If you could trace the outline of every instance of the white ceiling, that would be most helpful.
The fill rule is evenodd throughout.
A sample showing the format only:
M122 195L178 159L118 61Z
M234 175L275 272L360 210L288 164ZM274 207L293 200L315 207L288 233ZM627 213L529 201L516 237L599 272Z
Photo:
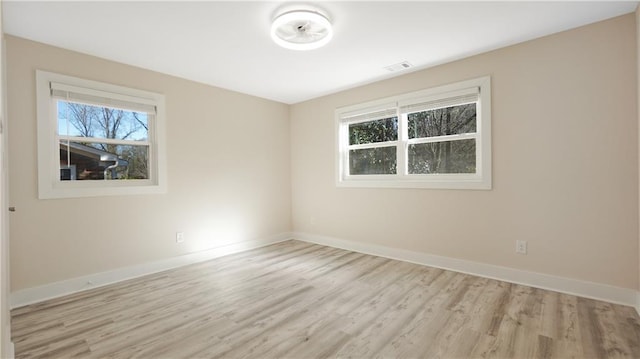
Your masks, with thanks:
M399 75L631 12L635 10L638 2L420 2L365 2L274 2L166 2L148 1L140 2L110 1L58 2L6 1L2 2L4 32L9 34L196 81L289 104L296 103L356 86ZM270 21L280 13L297 7L319 10L327 15L334 25L334 37L331 43L320 49L302 52L279 48L269 37ZM405 71L390 73L383 67L409 60L415 67Z

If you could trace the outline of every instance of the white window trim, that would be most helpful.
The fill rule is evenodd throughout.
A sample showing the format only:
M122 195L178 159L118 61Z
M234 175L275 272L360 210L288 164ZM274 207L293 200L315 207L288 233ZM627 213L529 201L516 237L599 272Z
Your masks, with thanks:
M489 76L483 77L427 89L359 104L338 108L335 113L336 163L336 186L341 187L405 188L464 189L473 189L488 190L492 188L491 143L491 82ZM411 139L405 138L406 116L401 116L400 107L408 104L449 98L457 96L460 92L472 88L479 88L479 98L477 110L476 134L453 135L448 137L459 139L466 138L476 138L476 174L406 174L400 173L393 175L348 175L348 122L345 118L381 110L385 108L395 107L398 118L399 137L397 141L361 145L365 148L397 145L397 163L406 162L406 148L409 144L443 140L443 136L436 139Z
M167 178L165 124L165 97L161 94L94 81L44 71L36 70L37 126L38 154L38 199L89 197L124 195L159 194L167 192ZM153 104L156 108L153 130L149 132L149 155L150 179L145 180L99 181L59 181L59 146L57 132L57 117L55 100L51 94L51 82L78 88L91 94L107 94L115 100L131 99L142 104Z

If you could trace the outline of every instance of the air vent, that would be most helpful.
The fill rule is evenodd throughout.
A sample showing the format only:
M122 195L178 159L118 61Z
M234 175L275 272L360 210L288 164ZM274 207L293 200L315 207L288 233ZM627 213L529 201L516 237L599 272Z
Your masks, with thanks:
M404 61L402 62L384 67L384 68L390 72L395 72L405 70L410 68L414 66L413 65L407 61Z

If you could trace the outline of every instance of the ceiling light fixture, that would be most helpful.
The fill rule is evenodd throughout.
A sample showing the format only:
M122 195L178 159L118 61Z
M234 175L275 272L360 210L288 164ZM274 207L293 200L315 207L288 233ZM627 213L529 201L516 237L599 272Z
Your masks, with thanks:
M312 50L324 46L331 40L333 33L331 24L326 17L317 12L306 10L298 10L286 12L276 17L271 26L271 36L274 42L285 48L293 50Z

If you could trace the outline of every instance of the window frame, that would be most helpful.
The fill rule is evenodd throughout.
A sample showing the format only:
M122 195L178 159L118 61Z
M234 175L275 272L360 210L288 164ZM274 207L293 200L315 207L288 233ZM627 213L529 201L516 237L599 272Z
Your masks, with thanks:
M477 78L367 102L339 108L335 110L336 186L341 187L407 188L468 189L490 190L492 186L491 151L491 80L489 76ZM398 138L396 142L396 174L372 175L349 175L349 150L355 149L349 143L349 124L368 121L349 121L350 118L366 117L368 113L387 110L395 108L398 124ZM407 112L403 112L403 108L418 103L450 101L457 98L464 98L464 94L469 93L477 88L476 117L476 134L466 134L408 139L408 129ZM476 172L472 174L459 173L441 174L408 174L408 146L412 144L435 142L443 142L451 140L475 139L476 153ZM383 147L389 146L394 142L379 142L360 146Z
M167 192L166 167L165 114L165 98L162 94L59 74L36 69L37 132L38 154L38 199L45 199L113 196L118 195L160 194ZM149 123L148 140L139 144L148 146L149 179L60 181L60 137L58 133L57 101L61 98L52 94L52 83L68 87L83 94L115 101L127 101L131 103L155 107L155 114ZM122 141L95 137L90 140L99 139L101 143ZM101 105L110 106L106 102Z

